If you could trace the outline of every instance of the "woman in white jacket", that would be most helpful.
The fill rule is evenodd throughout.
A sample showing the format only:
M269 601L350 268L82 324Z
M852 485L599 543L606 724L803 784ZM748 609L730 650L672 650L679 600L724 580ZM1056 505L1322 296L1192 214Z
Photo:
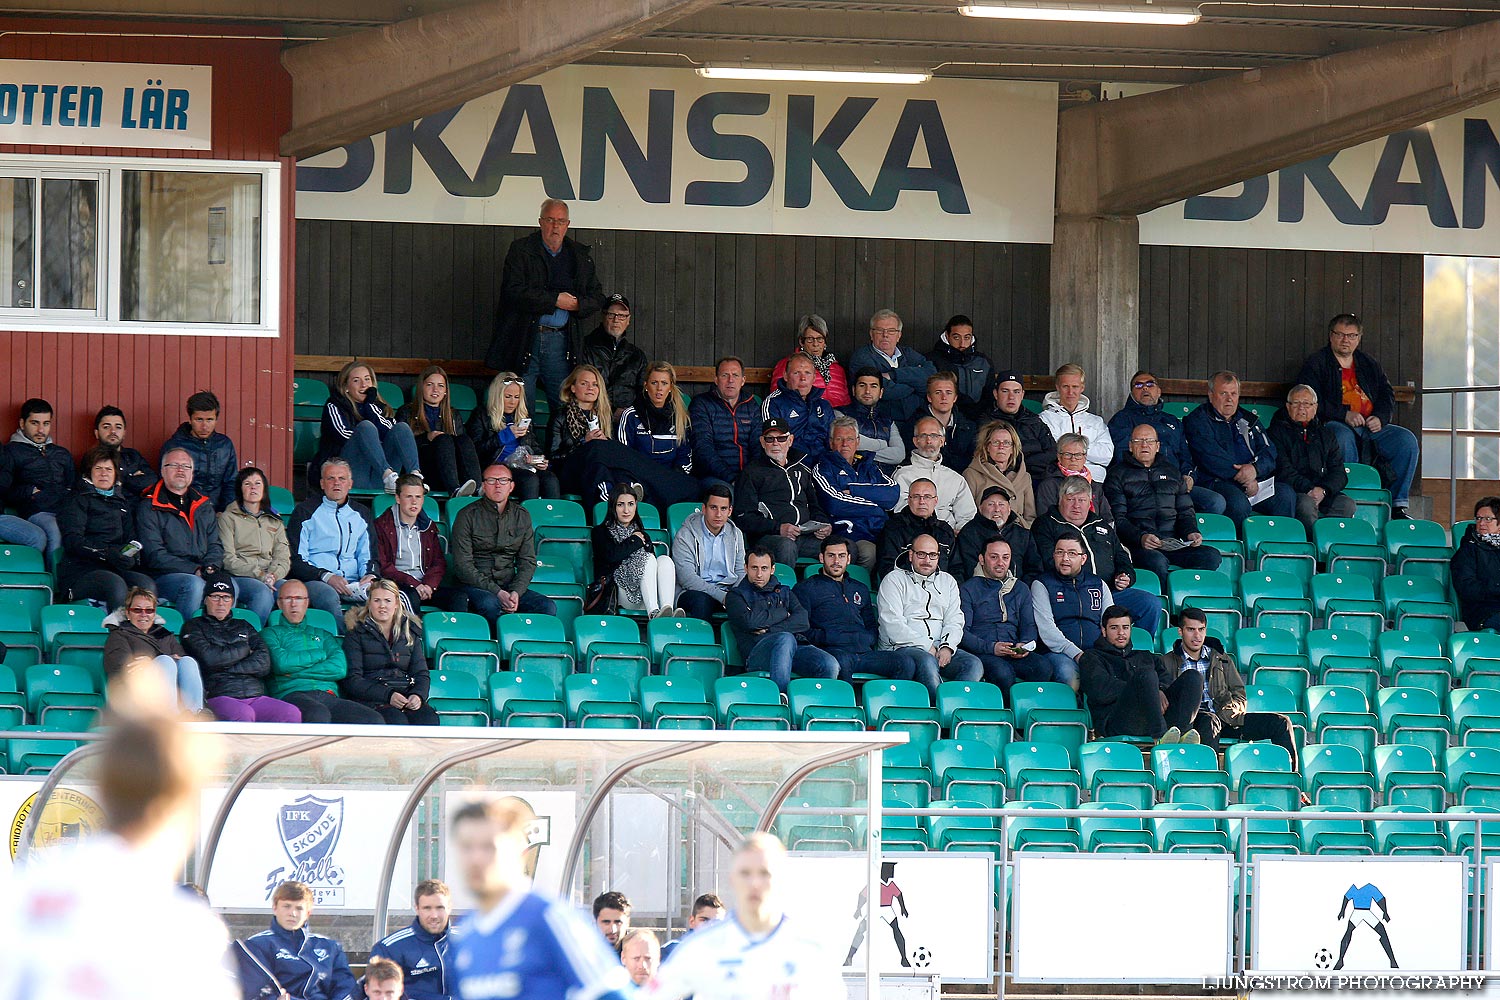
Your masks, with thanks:
M956 578L940 569L940 546L931 535L922 534L914 539L908 552L897 558L896 567L883 578L878 592L880 648L901 651L915 666L915 677L934 694L942 680L978 681L983 677L983 665L976 656L960 648L965 622Z
M1069 362L1056 370L1056 390L1046 395L1040 418L1052 432L1054 439L1069 433L1082 434L1089 442L1087 466L1094 482L1104 482L1107 468L1114 456L1114 445L1105 419L1089 411L1089 398L1084 394L1085 374L1081 366Z

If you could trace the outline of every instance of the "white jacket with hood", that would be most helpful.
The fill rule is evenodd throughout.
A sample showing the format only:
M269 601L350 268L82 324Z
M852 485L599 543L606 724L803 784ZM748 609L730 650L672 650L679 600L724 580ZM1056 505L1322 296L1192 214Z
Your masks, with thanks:
M893 475L900 489L896 512L907 507L907 496L911 483L917 479L928 479L934 482L938 496L936 516L945 521L957 532L976 516L977 510L972 491L962 475L942 463L941 459L929 459L913 451L907 464L900 466Z
M1089 442L1086 464L1094 482L1102 482L1106 479L1107 467L1114 457L1114 444L1105 419L1089 411L1090 401L1086 394L1080 396L1077 410L1070 414L1060 402L1057 391L1046 393L1040 418L1052 432L1055 440L1065 434L1076 433L1085 436Z
M927 649L946 645L956 651L960 648L965 623L957 581L950 573L939 570L924 578L911 570L904 555L896 567L882 579L878 593L880 649L892 649L915 646Z

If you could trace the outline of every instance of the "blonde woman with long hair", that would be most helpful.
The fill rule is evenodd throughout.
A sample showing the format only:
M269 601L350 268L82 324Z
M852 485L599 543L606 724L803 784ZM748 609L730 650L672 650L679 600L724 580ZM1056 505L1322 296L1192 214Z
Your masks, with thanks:
M675 368L665 361L653 361L647 366L643 385L634 402L619 414L616 438L620 443L646 459L649 464L638 462L626 467L631 481L641 485L646 499L664 506L682 499L696 499L700 487L692 477L693 465L689 436L689 418L686 403L678 388Z
M1033 481L1026 465L1018 433L1009 422L993 419L983 425L976 436L972 461L963 473L977 504L987 489L992 486L1003 486L1014 498L1012 506L1022 527L1029 529L1036 516Z
M476 493L481 470L474 443L461 420L452 409L449 390L449 377L442 367L430 364L418 375L413 399L397 412L397 419L412 428L422 473L435 489L457 496L472 496Z
M389 725L438 725L439 719L427 702L430 680L423 645L421 624L405 612L399 587L391 580L380 579L370 583L365 604L349 611L346 616L347 630L343 643L348 669L341 686L346 697L377 711Z
M319 469L328 458L341 457L350 463L356 489L368 490L384 488L387 493L394 493L396 478L405 471L421 475L416 443L411 426L398 421L388 402L380 395L375 374L367 364L356 360L344 365L337 376L323 415L319 450L311 476L316 482Z
M467 427L468 435L473 439L483 465L504 464L512 470L515 482L513 497L522 501L539 497L557 498L561 495L557 478L550 470L550 463L539 443L540 437L528 412L522 376L512 372L499 372L490 383L483 402L470 417Z

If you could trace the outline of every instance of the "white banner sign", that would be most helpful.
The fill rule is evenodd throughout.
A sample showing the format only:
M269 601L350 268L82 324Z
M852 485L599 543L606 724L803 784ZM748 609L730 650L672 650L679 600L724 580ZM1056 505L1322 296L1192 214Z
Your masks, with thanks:
M526 870L536 889L563 899L562 877L566 854L577 826L578 795L570 791L538 791L464 790L447 792L443 797L444 831L451 830L453 814L468 802L515 796L525 802L537 818L528 832L528 842L531 848L526 861ZM455 865L453 853L444 844L444 879L452 890L455 910L473 909L475 903Z
M214 906L229 909L270 909L270 894L279 883L292 878L310 885L318 909L373 911L388 840L407 796L405 791L331 788L249 788L242 792L231 811L219 842L207 894ZM414 878L409 832L399 850L391 884L390 903L393 912L409 907ZM205 833L223 799L224 788L208 788L202 794L200 837Z
M43 145L208 150L212 145L212 68L208 66L20 60L0 60L0 143Z
M1051 243L1057 106L1056 85L1020 82L935 80L914 86L707 81L689 70L570 66L298 164L298 218L534 226L543 196L568 200L574 225L593 228Z
M1461 971L1466 967L1467 906L1464 859L1338 858L1307 857L1263 858L1255 863L1253 965L1260 972L1352 971L1381 973L1393 969L1436 972Z
M1493 102L1428 124L1389 135L1147 213L1139 219L1141 244L1495 256L1500 250L1500 102ZM1126 96L1162 88L1143 85L1108 85L1106 92Z
M991 982L994 929L993 861L987 854L889 854L884 861L874 921L867 920L865 903L869 869L863 855L793 853L789 858L784 876L786 909L791 913L816 914L816 921L809 925L823 947L843 961L847 972L864 970L866 949L877 948L877 966L883 975L940 976L944 982Z
M1011 926L1013 979L1018 982L1096 982L1201 983L1204 978L1226 974L1232 950L1231 899L1232 860L1229 856L1149 855L1056 855L1022 852L1014 856L1013 916Z

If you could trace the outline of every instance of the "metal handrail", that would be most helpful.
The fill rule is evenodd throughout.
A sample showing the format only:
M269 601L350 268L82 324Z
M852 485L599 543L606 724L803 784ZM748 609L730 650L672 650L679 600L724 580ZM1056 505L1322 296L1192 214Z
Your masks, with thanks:
M1457 521L1457 476L1458 454L1457 401L1460 395L1482 392L1500 392L1500 385L1489 385L1485 386L1448 386L1426 387L1417 390L1420 396L1443 394L1450 395L1450 425L1448 429L1450 446L1449 497L1450 515L1450 526ZM1465 433L1472 433L1474 429L1468 429Z

